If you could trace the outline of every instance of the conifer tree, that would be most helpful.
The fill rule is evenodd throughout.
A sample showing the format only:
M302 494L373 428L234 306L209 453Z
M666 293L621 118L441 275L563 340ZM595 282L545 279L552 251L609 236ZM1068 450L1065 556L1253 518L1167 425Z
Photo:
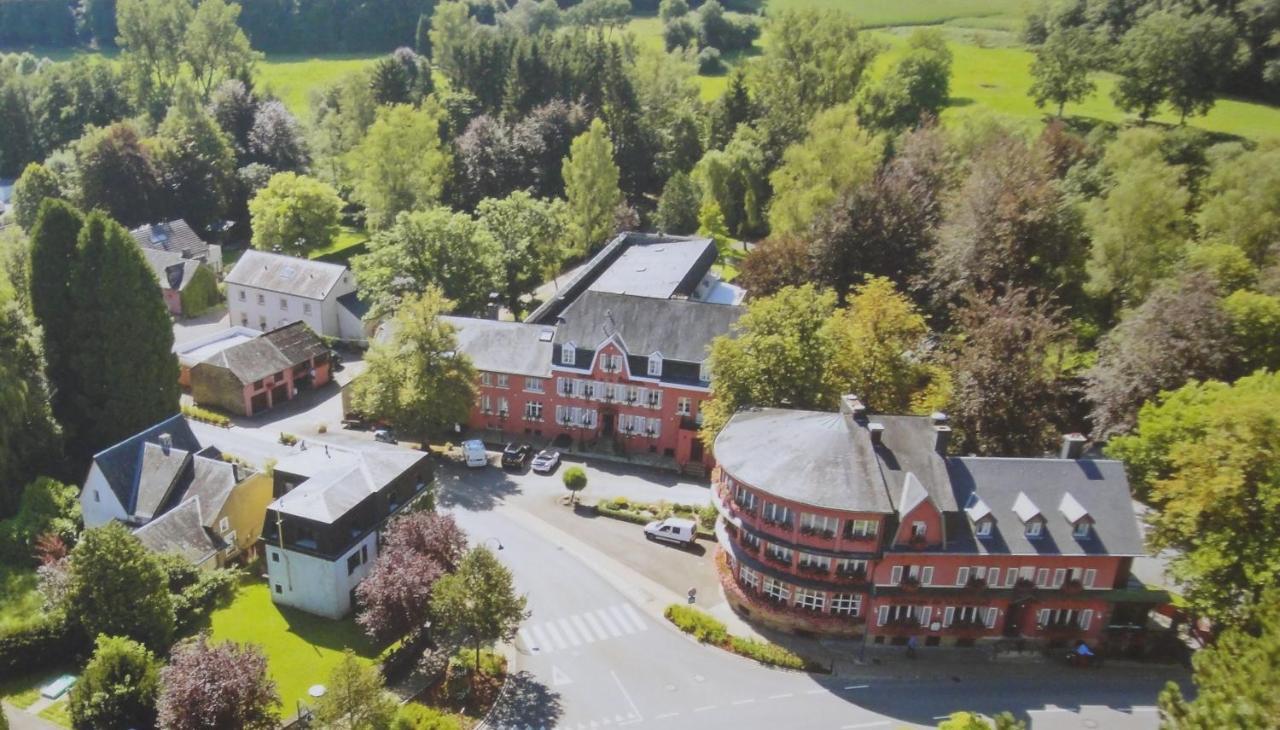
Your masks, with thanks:
M574 140L563 168L568 203L571 240L580 252L584 253L603 244L610 235L614 212L622 201L622 194L619 187L619 169L613 158L614 149L603 121L595 119L588 130Z
M70 276L75 266L77 254L76 243L83 224L83 217L71 204L57 199L47 199L39 206L36 220L31 230L30 277L30 294L32 311L42 330L46 369L52 391L52 405L55 418L66 426L72 415L67 396L72 390L72 377L68 359L74 343L73 324L76 318L70 295Z

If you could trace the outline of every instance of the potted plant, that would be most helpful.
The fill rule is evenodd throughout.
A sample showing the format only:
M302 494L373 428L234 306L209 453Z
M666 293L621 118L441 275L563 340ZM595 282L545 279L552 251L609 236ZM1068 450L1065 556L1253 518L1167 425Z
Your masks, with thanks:
M918 578L908 576L902 580L900 585L904 592L914 593L919 589L920 583Z
M1073 595L1082 592L1083 588L1082 582L1076 579L1072 579L1065 582L1062 587L1062 592Z

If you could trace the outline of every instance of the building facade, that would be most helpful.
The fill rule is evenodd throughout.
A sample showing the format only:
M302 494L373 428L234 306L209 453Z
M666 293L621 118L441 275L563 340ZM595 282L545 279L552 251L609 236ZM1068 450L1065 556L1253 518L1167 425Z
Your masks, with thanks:
M1130 565L1145 552L1121 463L1081 458L1085 440L1077 434L1065 437L1061 459L958 457L947 454L950 431L943 417L871 416L849 395L838 414L766 409L737 413L716 439L715 502L722 515L717 528L721 580L733 606L751 619L782 630L865 637L875 643L903 643L912 635L926 645L966 645L1002 637L1058 644L1124 639L1144 625L1147 608L1161 598L1130 585Z
M713 241L625 233L613 241L551 299L521 324L455 317L446 318L457 330L460 350L469 356L480 373L479 394L467 425L492 440L523 439L541 440L582 451L654 455L689 471L704 472L713 462L698 437L703 405L710 393L710 374L706 363L712 339L729 333L741 313L742 290L723 284L711 271L717 255Z
M304 322L315 332L324 337L358 342L366 340L362 320L364 310L353 295L356 289L354 276L345 266L253 250L245 252L225 278L226 292L231 324L266 332L293 322Z
M187 378L194 401L199 405L214 407L231 414L252 416L293 398L303 391L322 387L331 381L331 362L329 350L304 322L294 322L256 337L241 339L221 349L216 349L205 359L189 368Z

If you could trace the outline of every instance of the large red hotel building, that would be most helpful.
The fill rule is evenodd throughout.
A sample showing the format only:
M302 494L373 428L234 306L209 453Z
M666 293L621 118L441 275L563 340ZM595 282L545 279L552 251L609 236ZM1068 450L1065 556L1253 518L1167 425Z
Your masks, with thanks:
M698 437L702 404L709 396L709 374L706 362L711 340L728 332L742 312L743 290L725 283L711 270L718 253L712 240L625 232L614 239L554 295L521 323L458 317L445 318L456 329L459 350L468 355L480 374L479 396L466 425L489 441L522 440L569 445L580 451L640 455L695 473L706 473L713 462Z
M1078 435L1065 436L1060 458L1002 458L949 456L950 429L943 414L927 417L870 415L855 396L845 396L838 413L753 408L735 414L715 440L714 500L718 508L721 580L732 605L753 620L782 630L867 637L878 643L899 643L914 635L927 645L960 644L999 638L1033 639L1053 645L1107 640L1122 645L1136 639L1151 604L1164 597L1129 585L1132 560L1145 554L1122 463L1081 457L1086 440Z

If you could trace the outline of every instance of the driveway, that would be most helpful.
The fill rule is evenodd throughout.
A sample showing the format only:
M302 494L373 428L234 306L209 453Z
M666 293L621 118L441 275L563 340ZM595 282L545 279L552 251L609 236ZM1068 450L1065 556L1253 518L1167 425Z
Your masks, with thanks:
M219 331L227 329L230 325L228 309L223 304L198 317L176 319L173 324L173 329L175 344L180 344L213 334Z

